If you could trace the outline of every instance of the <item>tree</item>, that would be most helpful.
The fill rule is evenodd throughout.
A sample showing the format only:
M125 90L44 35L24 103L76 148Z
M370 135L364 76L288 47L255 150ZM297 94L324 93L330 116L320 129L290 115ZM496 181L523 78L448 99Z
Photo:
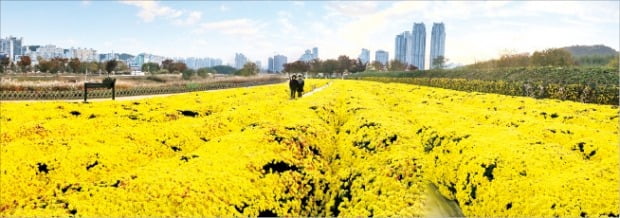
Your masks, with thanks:
M336 71L337 71L339 67L339 63L337 60L329 59L325 61L324 61L321 68L323 69L320 71L327 73L331 75Z
M109 78L109 74L114 70L115 70L118 64L118 61L114 60L110 60L105 63L105 69L107 73L107 74Z
M100 62L92 61L90 62L89 63L87 69L89 72L93 72L93 73L101 70L99 63Z
M384 69L384 65L380 62L376 60L372 62L371 65L375 70L382 71Z
M252 62L246 62L248 63L244 64L243 68L235 72L235 75L246 76L258 75L259 70L256 64Z
M566 49L550 48L552 49L547 49L540 52L534 52L531 58L531 63L535 66L572 66L576 64L570 53Z
M351 61L349 57L345 55L342 55L337 58L338 66L337 70L340 72L342 72L349 71L349 70L351 66Z
M79 59L77 58L74 58L70 59L68 64L70 69L71 69L73 73L75 73L79 72L81 67L81 63Z
M437 69L441 69L445 68L446 61L447 61L444 56L437 56L434 60L433 58L432 66L433 64L432 68Z
M31 58L28 56L21 56L19 61L18 64L21 67L22 71L25 71L30 67L31 63Z
M183 71L182 72L182 77L184 80L188 80L192 78L196 73L197 72L192 69L187 69Z
M44 72L46 73L50 72L51 64L50 62L43 59L39 59L38 62L38 64L34 67L38 69L38 71Z
M210 68L214 70L219 74L231 74L235 72L237 70L234 68L229 66L223 65L220 65Z
M284 64L284 72L293 73L299 73L306 72L310 70L310 64L299 60L292 63L290 63Z
M157 63L149 62L148 63L144 63L141 67L141 70L144 72L156 72L160 70L160 68L158 64Z
M6 68L7 68L10 63L10 61L8 57L3 57L1 58L0 59L0 65L2 66L1 70L2 68L2 72L4 72Z
M175 62L170 65L169 72L173 73L176 72L183 72L187 70L188 69L185 63L181 62Z
M309 64L310 68L309 71L315 73L319 73L322 69L321 70L322 66L321 67L322 63L324 62L317 58L310 61Z
M80 65L80 72L85 73L93 73L98 71L99 69L99 65L98 63L94 61L89 61L91 62L82 62Z
M618 69L620 68L619 63L619 59L620 57L618 56L616 56L612 59L611 60L607 65L608 67L612 67L613 68Z
M130 70L130 68L128 64L126 62L122 61L117 61L117 65L114 71L117 72L125 72Z
M57 58L53 58L52 60L57 67L59 72L67 72L67 68L66 67L68 63L69 59L68 58L64 58L56 57Z
M46 72L55 74L61 72L65 71L65 65L68 59L56 57L49 60L41 59L43 58L37 58L39 59L39 63L36 67L42 72Z
M394 60L390 61L388 69L390 70L388 71L405 71L406 69L406 64L401 62L398 60Z
M209 74L213 74L217 72L216 71L210 68L201 68L196 71L197 75L204 78L209 76Z
M171 73L172 72L174 72L171 69L172 65L174 61L170 59L164 59L166 60L162 61L162 67L160 68L167 70Z

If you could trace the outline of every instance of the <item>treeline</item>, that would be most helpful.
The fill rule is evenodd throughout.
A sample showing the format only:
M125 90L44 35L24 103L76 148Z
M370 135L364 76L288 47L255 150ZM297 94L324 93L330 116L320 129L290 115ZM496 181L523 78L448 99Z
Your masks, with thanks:
M224 65L220 65L211 67L200 68L196 70L192 69L187 69L182 72L182 78L188 80L198 77L204 78L214 74L223 74L243 76L250 76L257 75L260 70L256 64L252 62L249 62L244 65L242 69L236 69L232 67Z
M23 73L35 71L46 73L85 73L106 72L106 62L99 62L93 61L83 62L76 58L70 58L72 59L56 57L48 60L42 58L38 58L37 63L38 64L32 65L33 62L29 56L21 56L15 65L6 58L0 59L0 74L8 71L17 72L23 72ZM123 62L117 62L116 66L113 70L117 72L122 71L129 71L129 66Z
M76 58L63 58L57 57L47 60L39 57L34 65L29 56L21 56L17 63L13 63L7 58L0 58L0 74L9 71L21 73L31 72L33 71L37 72L57 74L58 73L74 73L78 74L89 73L128 73L132 69L123 61L113 60L101 62L93 61L87 61L83 62ZM186 64L182 62L169 59L165 59L161 64L149 62L142 65L140 70L153 74L182 74L184 79L189 79L196 76L205 77L211 74L231 74L248 76L248 75L257 75L259 70L255 63L249 63L242 69L238 70L229 66L221 65L208 68L201 68L196 70L188 68ZM113 68L107 68L109 64L113 65Z
M291 63L284 64L284 72L289 73L297 73L308 72L314 74L323 73L330 74L345 72L349 72L353 73L365 71L366 65L362 63L360 59L352 59L345 55L341 55L336 59L330 59L324 60L318 59L314 59L309 62L300 61L296 61Z
M464 66L464 68L471 69L507 68L516 67L527 67L550 66L559 66L563 67L570 66L605 66L618 68L618 54L612 55L587 55L575 57L567 50L562 48L551 48L541 51L537 51L531 54L526 53L520 54L507 54L503 55L498 59L493 59Z
M378 61L374 61L370 63L364 63L359 59L353 59L345 55L341 55L336 59L328 59L324 60L318 59L314 59L308 62L300 61L284 64L284 73L298 73L307 72L315 75L319 73L324 73L328 75L332 75L335 73L346 73L344 72L353 73L364 72L368 70L377 71L411 71L419 69L412 65L393 60L384 65L384 64Z

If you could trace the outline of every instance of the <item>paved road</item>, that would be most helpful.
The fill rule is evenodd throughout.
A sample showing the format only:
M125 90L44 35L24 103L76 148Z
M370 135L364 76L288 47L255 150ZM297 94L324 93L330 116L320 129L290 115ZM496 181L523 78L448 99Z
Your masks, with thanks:
M461 210L455 201L449 200L442 195L434 184L430 183L427 186L427 196L425 217L462 217L464 216Z

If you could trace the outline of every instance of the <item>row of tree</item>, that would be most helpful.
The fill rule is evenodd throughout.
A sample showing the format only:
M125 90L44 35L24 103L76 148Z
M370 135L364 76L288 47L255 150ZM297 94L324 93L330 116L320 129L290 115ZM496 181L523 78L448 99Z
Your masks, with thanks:
M300 61L284 64L284 72L293 73L309 72L312 73L324 73L328 74L350 72L350 73L363 72L368 68L372 70L381 71L410 71L419 69L415 66L411 65L394 60L385 65L379 61L375 61L368 64L362 63L361 59L352 59L345 55L341 55L336 59L329 59L325 60L315 59L308 62ZM229 66L221 65L208 68L203 68L196 70L188 69L185 63L166 58L161 64L149 62L145 63L141 66L141 71L156 74L181 73L188 78L194 75L207 75L199 72L206 72L222 74L230 74L246 76L257 75L260 70L256 64L249 62L245 64L243 68L238 70ZM31 66L31 61L29 56L22 56L16 67L23 72L28 72L33 70L48 73L56 73L63 72L76 73L97 72L108 71L106 68L106 62L82 62L76 58L69 59L65 58L54 58L47 60L40 58L35 66ZM115 60L116 66L112 71L118 72L125 71L129 71L130 67L124 62ZM2 70L11 65L7 58L0 60L3 67ZM434 62L443 65L443 56L440 60Z
M215 74L229 74L243 76L250 76L257 75L260 70L256 64L251 62L247 62L243 67L243 68L238 70L234 68L229 66L221 65L210 67L200 68L196 70L192 69L185 69L182 73L182 78L188 80L189 80L197 76L204 78L210 75Z
M325 60L315 59L308 62L300 61L284 64L284 72L291 73L296 73L307 72L315 74L320 73L332 74L335 73L343 73L347 72L352 73L362 72L367 70L380 71L413 71L418 70L418 67L401 62L397 60L393 60L386 64L384 64L376 60L370 63L364 63L359 59L352 59L345 55L341 55L336 59L329 59ZM435 60L436 68L443 68L445 64L445 60L442 56Z
M525 53L521 54L504 54L498 59L494 59L482 62L479 62L466 66L467 68L476 69L496 68L517 67L549 66L557 66L561 67L568 66L603 66L618 67L618 56L595 56L573 57L569 51L561 48L552 48L541 51L537 51L532 54Z
M352 73L361 72L366 70L366 64L362 63L360 59L352 59L345 55L341 55L336 59L328 59L326 60L314 59L308 62L301 61L297 61L290 63L284 64L284 72L291 73L301 73L306 72L315 73L324 73L328 74L348 72Z
M3 58L0 60L1 72L5 72L6 70L10 70L14 72L26 72L37 71L47 73L59 73L63 72L76 73L82 73L109 72L106 68L107 62L96 62L94 61L82 62L77 58L70 58L72 59L56 57L48 60L42 58L38 58L37 64L33 66L31 58L28 56L21 56L19 61L15 64L11 63L8 58ZM110 71L116 71L116 72L129 70L129 66L123 62L119 61L115 61L115 68Z

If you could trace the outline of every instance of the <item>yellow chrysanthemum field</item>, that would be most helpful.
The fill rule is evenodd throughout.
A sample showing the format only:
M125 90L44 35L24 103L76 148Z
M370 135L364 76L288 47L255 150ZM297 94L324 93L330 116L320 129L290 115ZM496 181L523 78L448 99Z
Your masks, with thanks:
M428 184L434 184L442 195L457 202L465 216L617 216L620 203L618 128L618 110L616 106L587 104L478 93L471 93L403 84L337 80L321 91L297 100L288 100L288 85L281 84L132 100L92 102L42 102L2 103L0 109L1 138L0 169L0 216L60 215L96 216L151 215L285 216L425 216ZM327 84L327 80L307 80L308 86L317 87Z

